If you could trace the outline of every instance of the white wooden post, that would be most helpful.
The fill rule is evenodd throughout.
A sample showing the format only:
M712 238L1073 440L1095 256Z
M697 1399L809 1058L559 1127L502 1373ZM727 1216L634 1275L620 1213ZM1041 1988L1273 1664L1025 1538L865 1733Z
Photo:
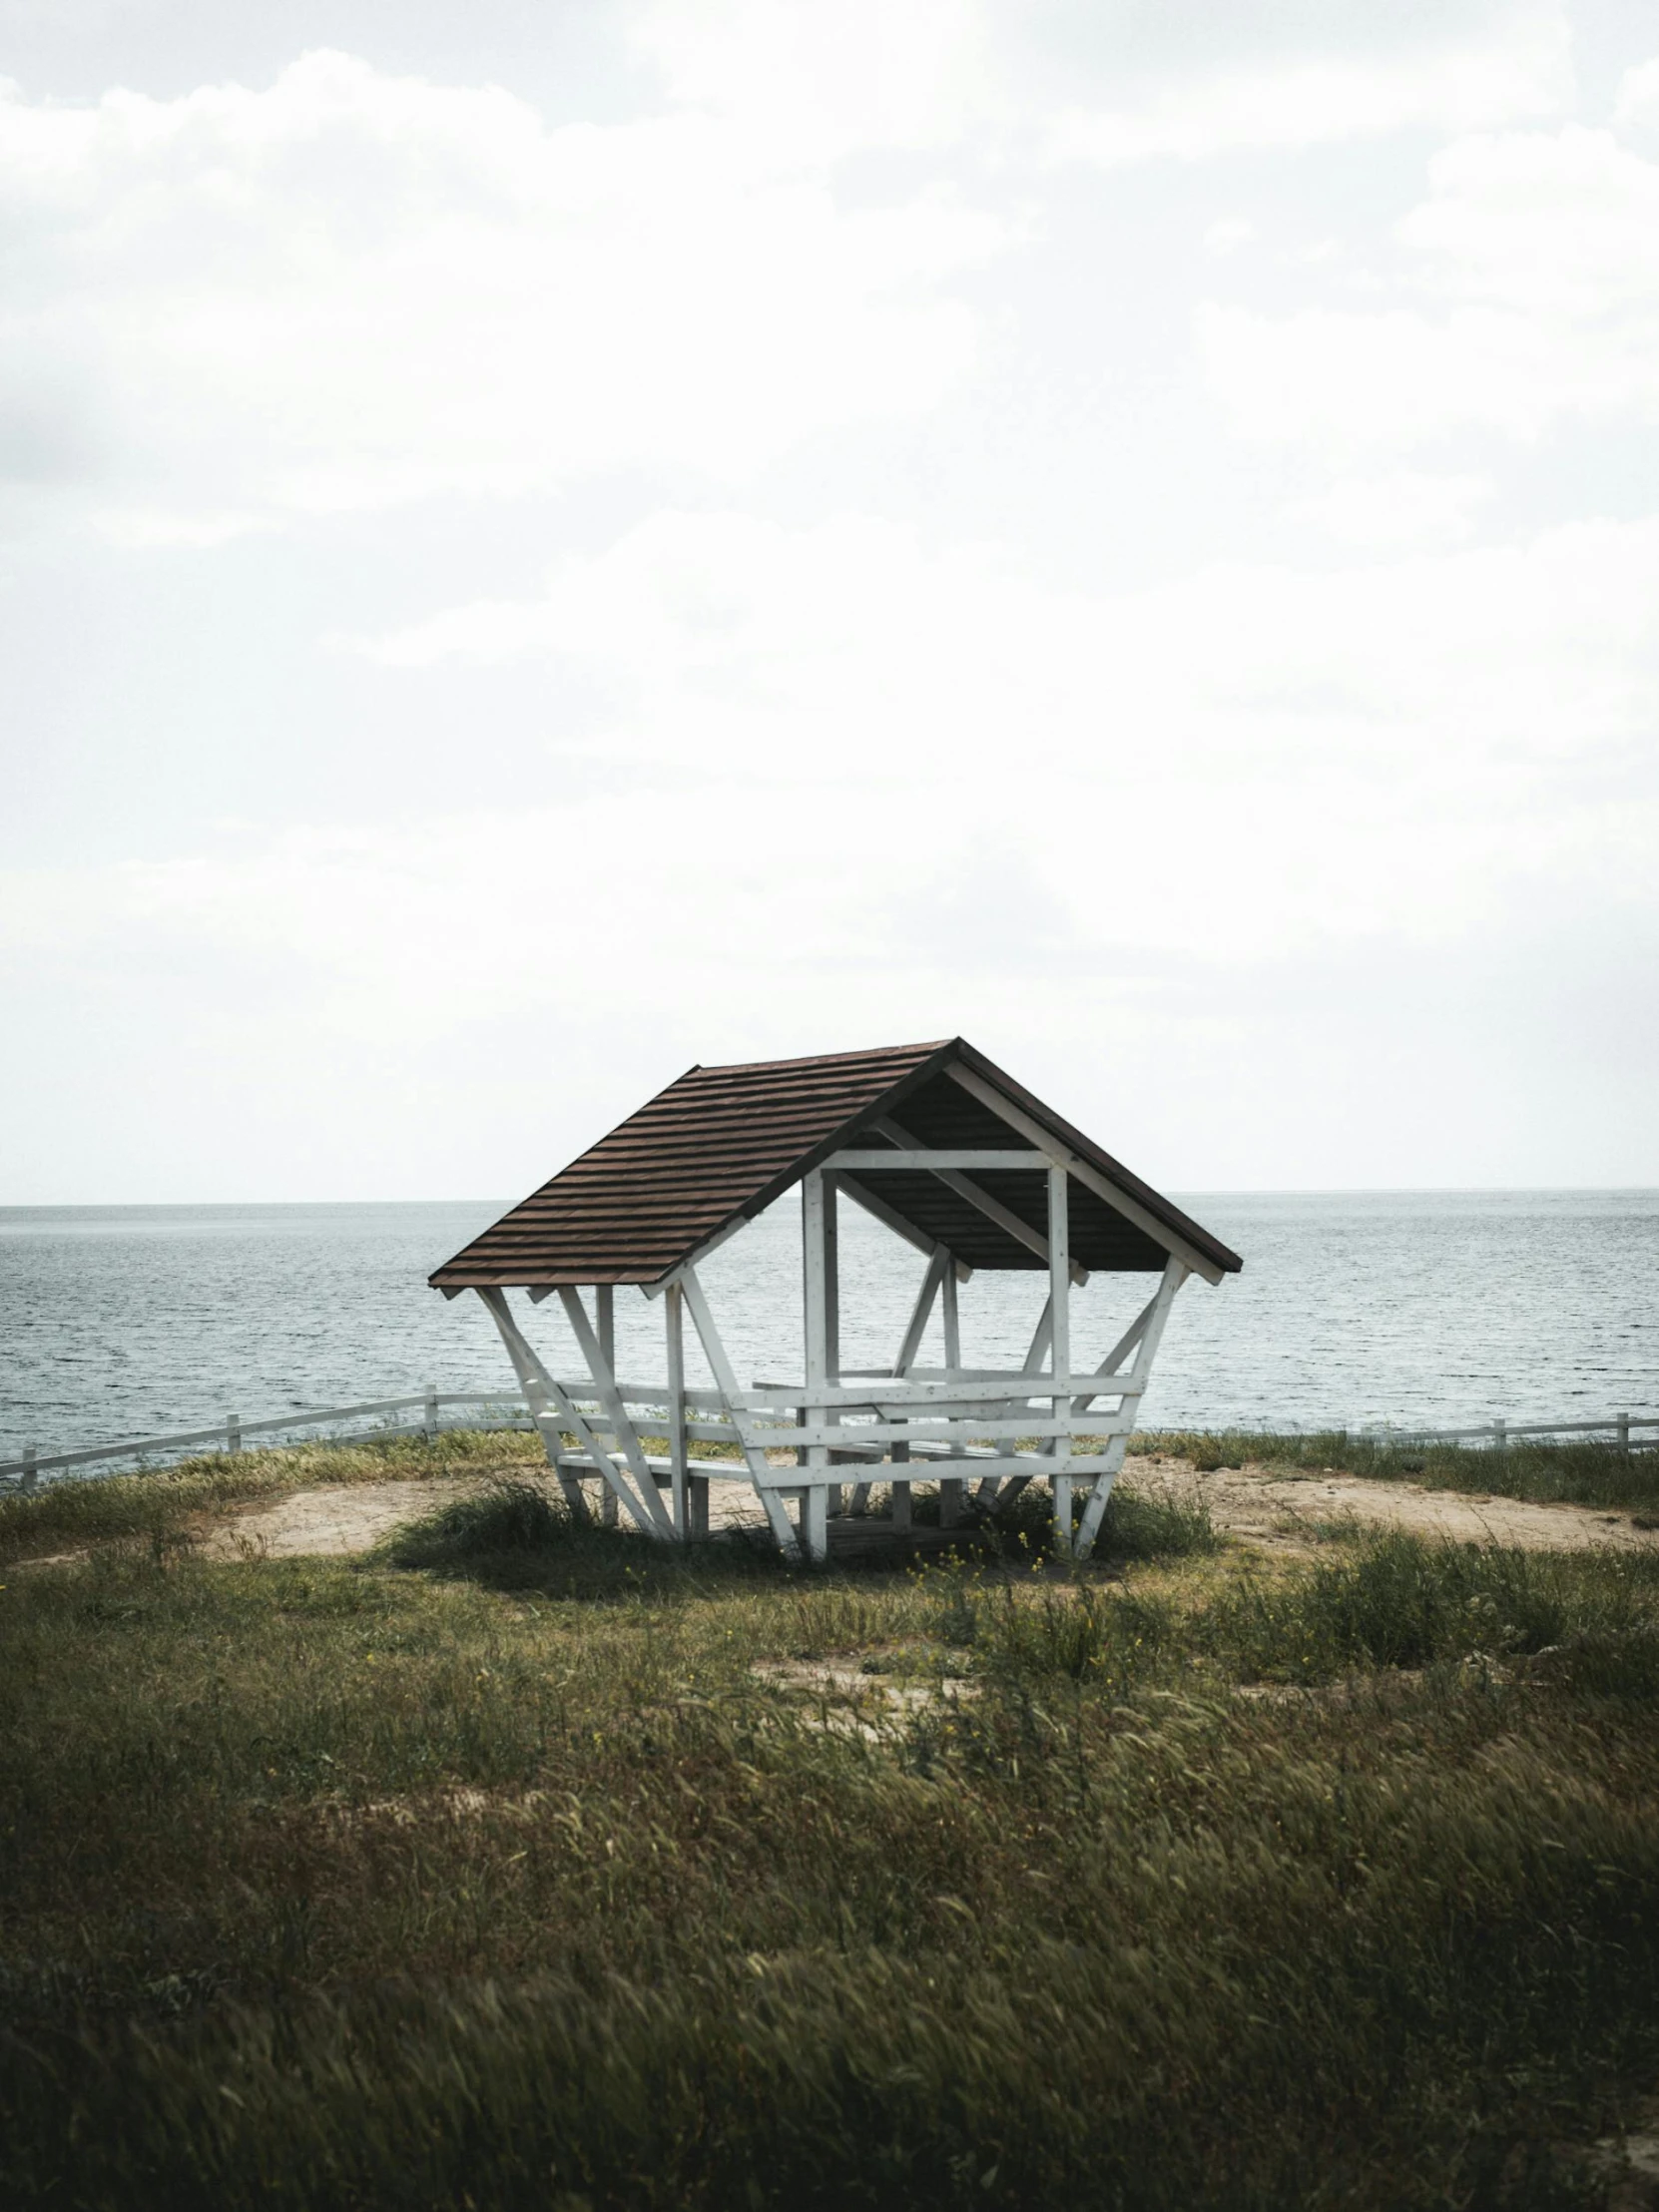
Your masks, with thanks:
M439 1431L438 1391L435 1384L429 1382L424 1391L423 1426L425 1438L430 1443L436 1443Z
M1068 1178L1064 1168L1050 1168L1048 1175L1048 1233L1050 1277L1049 1336L1053 1377L1068 1380L1071 1372L1069 1215ZM1068 1471L1071 1457L1071 1436L1056 1434L1050 1447L1055 1456L1055 1471L1051 1479L1054 1504L1054 1548L1059 1556L1069 1556L1072 1549L1072 1481ZM1055 1421L1070 1420L1070 1392L1052 1398L1052 1416Z
M929 1166L938 1181L999 1226L1004 1232L1046 1264L1048 1255L1047 1240L1020 1217L956 1168ZM872 1130L885 1137L894 1148L920 1162L930 1152L890 1117L877 1117L871 1124ZM1046 1159L1054 1156L1051 1140L1036 1146ZM1009 1157L1004 1164L1015 1167L1021 1163ZM1079 1269L1073 1272L1086 1280L1086 1272ZM1000 1105L995 1109L1006 1118L1004 1108Z
M688 1516L688 1539L693 1540L707 1540L711 1533L711 1478L706 1475L688 1475L687 1482Z
M895 1377L905 1377L917 1358L928 1321L946 1273L954 1273L956 1262L946 1247L936 1244L929 1253L928 1262L892 1371ZM889 1487L894 1525L910 1525L910 1483L895 1478ZM855 1514L864 1512L871 1484L866 1481L854 1486L850 1509ZM890 1446L889 1457L894 1464L905 1464L909 1458L909 1445L899 1439Z
M824 1562L828 1556L828 1534L827 1521L829 1485L815 1482L803 1489L801 1508L801 1537L806 1556L816 1562Z
M1500 1418L1493 1421L1492 1426L1493 1445L1499 1452L1507 1449L1507 1423L1505 1419Z
M953 1270L952 1257L943 1245L935 1247L930 1257L900 1345L894 1368L895 1376L904 1376L916 1360L931 1312L946 1273Z
M1023 1366L1025 1372L1040 1372L1045 1365L1052 1343L1054 1312L1053 1300L1051 1295L1045 1303L1034 1331Z
M823 1216L825 1309L824 1314L826 1381L836 1383L839 1378L838 1192L838 1181L831 1173L823 1175Z
M961 1367L961 1357L957 1279L953 1265L945 1269L941 1288L941 1315L944 1345L944 1363L947 1371L955 1371ZM939 1484L939 1514L941 1527L954 1525L959 1520L965 1496L965 1483L962 1477L945 1476L941 1473Z
M764 1479L769 1470L764 1446L756 1441L739 1406L740 1391L736 1376L695 1271L688 1266L679 1271L686 1301L717 1385L731 1414L767 1521L784 1557L794 1559L800 1557L800 1545L777 1493Z
M807 1402L804 1410L809 1426L829 1426L831 1414L822 1400L836 1361L834 1199L833 1180L816 1169L803 1178L804 1358ZM816 1444L807 1448L805 1473L810 1477L802 1492L801 1535L808 1557L820 1561L827 1556L828 1479L829 1447Z
M478 1287L475 1292L491 1315L504 1344L546 1453L574 1519L585 1524L590 1516L580 1480L559 1465L560 1433L552 1418L555 1410L562 1411L549 1387L544 1370L514 1322L504 1289ZM580 1436L587 1437L585 1425L573 1424Z
M909 1529L912 1524L912 1483L907 1479L894 1479L890 1489L890 1515L892 1527L896 1531ZM908 1445L895 1446L895 1457L899 1449L908 1454Z
M667 1509L662 1503L636 1427L622 1399L614 1370L590 1324L578 1290L562 1287L558 1292L605 1410L601 1422L587 1425L587 1432L607 1426L624 1459L635 1486L632 1490L619 1474L608 1451L595 1443L594 1457L609 1486L648 1534L671 1539L676 1535ZM640 1510L635 1511L636 1492Z
M680 1284L671 1284L665 1293L664 1304L668 1384L668 1413L672 1516L676 1530L684 1542L693 1532L689 1513L688 1492L683 1323L684 1295ZM702 1478L703 1527L697 1533L707 1535L708 1481Z
M1104 1380L1110 1379L1131 1346L1138 1346L1133 1368L1120 1383L1120 1414L1133 1420L1145 1389L1174 1298L1190 1274L1182 1259L1170 1257L1156 1294L1096 1373ZM1095 1479L1074 1544L1074 1556L1081 1561L1090 1555L1127 1449L1127 1430L1114 1437L1107 1451L1108 1465ZM1081 1395L1072 1402L1072 1419L1086 1415L1093 1396Z
M1046 1299L1030 1343L1024 1363L1024 1372L1040 1373L1047 1357L1052 1332L1053 1302L1051 1297ZM1008 1498L1015 1497L1031 1478L1017 1475L1009 1481L1004 1477L988 1476L979 1479L975 1494L981 1505L990 1506L1003 1491L1006 1483Z
M831 1385L840 1382L838 1243L838 1177L827 1172L823 1175L824 1193L825 1327L825 1381ZM838 1517L843 1507L843 1486L832 1482L826 1488L826 1514ZM830 1409L827 1416L830 1425L840 1425L839 1411ZM827 1451L827 1462L833 1463Z
M32 1443L24 1446L22 1457L23 1464L20 1479L20 1488L25 1495L35 1491L38 1480L38 1446Z
M1628 1457L1630 1447L1630 1416L1627 1410L1618 1413L1616 1425L1617 1448Z
M596 1285L595 1290L596 1335L609 1372L614 1376L615 1371L614 1291L611 1285ZM613 1528L619 1524L619 1507L616 1493L610 1484L601 1479L599 1486L600 1496L600 1518L603 1526Z

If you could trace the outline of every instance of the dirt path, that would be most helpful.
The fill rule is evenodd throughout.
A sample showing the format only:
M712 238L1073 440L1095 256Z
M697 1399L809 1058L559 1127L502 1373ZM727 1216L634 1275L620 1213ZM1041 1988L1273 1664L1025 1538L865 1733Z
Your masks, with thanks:
M210 1558L335 1556L363 1553L400 1525L416 1520L456 1499L485 1490L504 1473L516 1480L537 1480L535 1469L518 1461L505 1468L477 1471L464 1476L327 1485L289 1493L268 1504L256 1501L226 1517L204 1523L196 1532L201 1555ZM717 1484L711 1517L716 1526L747 1525L763 1518L752 1492L737 1484ZM550 1476L545 1482L550 1495L558 1495Z
M330 1485L292 1492L269 1503L258 1502L205 1525L197 1532L202 1556L229 1560L246 1556L347 1555L366 1551L398 1525L417 1519L459 1497L487 1486L488 1477L471 1475L461 1478L433 1478Z
M1584 1548L1609 1544L1640 1547L1659 1544L1659 1531L1636 1529L1629 1512L1567 1504L1542 1504L1494 1495L1430 1488L1416 1483L1358 1477L1338 1470L1294 1470L1257 1463L1198 1474L1187 1460L1137 1457L1127 1463L1124 1480L1139 1491L1183 1497L1202 1496L1218 1529L1264 1549L1303 1549L1316 1539L1316 1523L1355 1519L1368 1524L1388 1523L1428 1535L1536 1549Z
M1124 1480L1140 1491L1205 1498L1217 1528L1251 1545L1272 1550L1303 1550L1317 1540L1317 1523L1356 1519L1369 1524L1388 1523L1457 1540L1511 1544L1530 1549L1659 1545L1659 1531L1636 1529L1629 1513L1564 1504L1542 1504L1347 1475L1339 1470L1294 1471L1257 1464L1199 1474L1187 1460L1137 1457L1129 1461ZM482 1471L465 1477L322 1486L250 1507L203 1529L201 1546L208 1557L342 1555L364 1552L395 1527L487 1485L493 1474ZM718 1484L715 1517L718 1523L759 1518L752 1495L737 1485ZM530 1471L517 1463L510 1471L520 1479Z

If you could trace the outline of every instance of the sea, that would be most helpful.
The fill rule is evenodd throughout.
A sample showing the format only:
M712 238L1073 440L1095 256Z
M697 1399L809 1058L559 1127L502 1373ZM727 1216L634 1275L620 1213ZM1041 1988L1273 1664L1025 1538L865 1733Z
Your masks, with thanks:
M1177 1300L1141 1418L1161 1427L1309 1428L1601 1419L1621 1409L1659 1414L1659 1190L1184 1195L1178 1203L1244 1257L1244 1272L1214 1288L1194 1278ZM471 1295L448 1301L426 1287L426 1275L506 1209L498 1200L370 1204L0 1208L0 1461L198 1426L392 1396L431 1384L458 1391L511 1387L512 1376L489 1316ZM800 1204L792 1195L710 1256L700 1273L739 1376L787 1382L801 1376ZM921 1274L921 1258L848 1204L841 1225L842 1366L879 1367L892 1361ZM1022 1359L1047 1288L1040 1274L977 1274L959 1295L964 1360L978 1366ZM1075 1363L1093 1365L1152 1289L1150 1277L1099 1275L1073 1297ZM617 1294L619 1365L637 1382L663 1379L662 1305L625 1290ZM584 1373L556 1300L522 1315L558 1372Z

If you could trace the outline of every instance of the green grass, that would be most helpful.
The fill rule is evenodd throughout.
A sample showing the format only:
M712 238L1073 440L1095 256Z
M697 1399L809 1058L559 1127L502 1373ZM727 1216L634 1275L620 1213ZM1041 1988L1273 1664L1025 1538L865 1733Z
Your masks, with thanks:
M1116 1564L1069 1579L1031 1558L966 1557L921 1571L805 1574L728 1545L673 1557L627 1534L577 1528L536 1489L508 1484L426 1520L370 1561L202 1561L141 1533L75 1566L12 1574L0 1607L0 2202L92 2212L306 2207L723 2212L729 2207L1372 2208L1560 2204L1551 2141L1603 2133L1659 2070L1659 1750L1655 1563L1642 1554L1520 1555L1361 1535L1310 1565L1257 1567L1182 1522L1123 1514Z
M1649 1525L1659 1526L1659 1447L1622 1452L1611 1442L1513 1442L1503 1450L1459 1445L1387 1443L1338 1432L1282 1435L1228 1430L1140 1432L1130 1442L1131 1454L1182 1456L1203 1472L1255 1463L1334 1471L1549 1503L1558 1502L1626 1509Z
M637 1541L624 1530L574 1522L566 1506L541 1483L509 1475L491 1482L482 1493L450 1500L387 1538L374 1553L379 1564L471 1577L498 1589L547 1587L565 1595L593 1597L631 1587L641 1558ZM1221 1548L1204 1500L1142 1495L1121 1484L1113 1492L1097 1538L1096 1558L1110 1564L1207 1554ZM995 1521L970 1506L960 1531L963 1552L1029 1563L1047 1558L1052 1544L1053 1508L1047 1488L1021 1492ZM726 1539L707 1547L694 1563L698 1588L707 1589L715 1578L739 1584L777 1577L769 1540L755 1548ZM938 1486L917 1484L912 1505L917 1526L939 1525ZM653 1569L659 1588L693 1567L685 1561L660 1563Z
M1171 1594L1137 1586L1119 1594L1095 1583L1023 1593L1012 1580L962 1566L934 1578L948 1596L948 1640L973 1648L984 1668L1005 1681L1069 1678L1117 1691L1154 1686L1187 1692L1217 1683L1327 1685L1373 1671L1457 1666L1593 1685L1599 1694L1647 1699L1659 1694L1659 1552L1545 1553L1422 1539L1403 1530L1345 1530L1344 1555L1290 1572L1243 1557L1196 1596L1190 1585Z
M154 1543L166 1542L200 1518L234 1504L329 1483L367 1483L457 1474L507 1463L544 1464L539 1437L514 1431L452 1430L432 1442L408 1437L366 1444L300 1443L261 1450L201 1455L164 1469L125 1475L48 1482L31 1494L0 1494L0 1561L41 1556L119 1537L141 1536Z

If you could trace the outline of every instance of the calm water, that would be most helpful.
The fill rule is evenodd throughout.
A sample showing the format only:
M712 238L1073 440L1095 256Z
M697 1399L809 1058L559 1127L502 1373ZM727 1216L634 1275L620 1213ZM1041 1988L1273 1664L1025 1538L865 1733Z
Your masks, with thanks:
M1144 1413L1156 1425L1308 1425L1592 1417L1623 1407L1659 1412L1659 1192L1187 1196L1188 1210L1245 1256L1246 1272L1215 1290L1193 1281L1178 1300ZM491 1388L512 1379L488 1318L470 1296L448 1303L424 1287L425 1274L503 1210L489 1202L348 1206L0 1209L0 1457L205 1424L235 1409L248 1418L418 1387ZM741 1376L792 1377L799 1372L800 1308L798 1204L789 1199L705 1263L704 1278ZM848 1205L842 1235L844 1365L874 1367L892 1358L921 1262ZM964 1351L971 1363L1022 1355L1044 1293L1039 1276L978 1276L961 1292ZM1073 1343L1091 1365L1152 1286L1149 1278L1098 1278L1077 1296ZM660 1308L627 1291L617 1298L623 1363L638 1381L661 1377ZM570 1344L545 1306L530 1329L564 1361Z

